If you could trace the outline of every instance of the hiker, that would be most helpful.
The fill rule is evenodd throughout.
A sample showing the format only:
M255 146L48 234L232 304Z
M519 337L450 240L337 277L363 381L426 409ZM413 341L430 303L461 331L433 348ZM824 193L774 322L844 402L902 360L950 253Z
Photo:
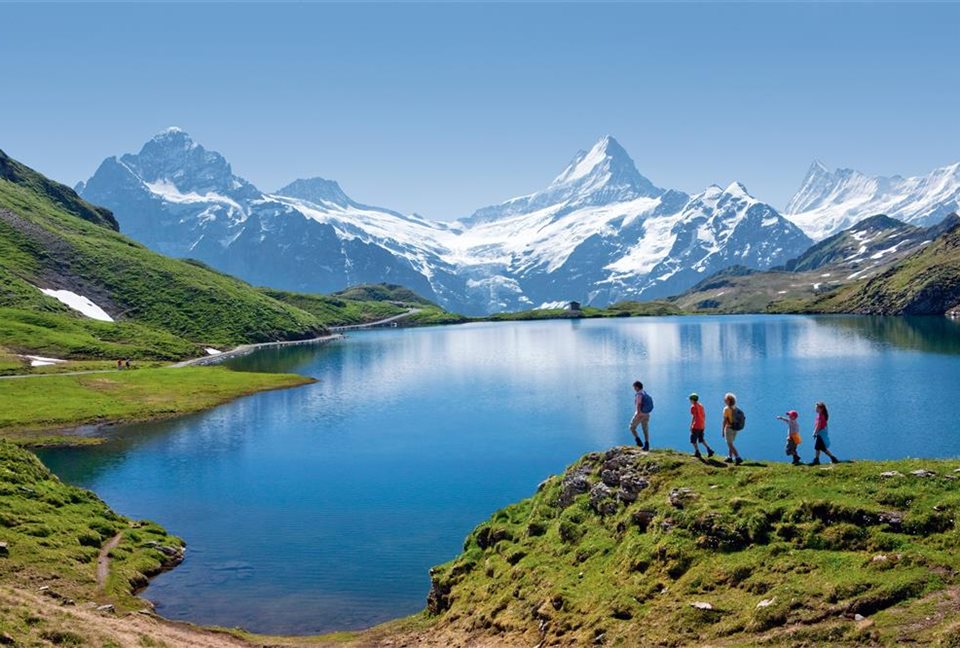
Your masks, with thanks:
M653 409L653 398L643 390L643 385L640 381L636 381L632 384L635 391L635 412L630 424L630 430L634 437L637 445L641 447L644 451L649 451L649 424L650 414ZM636 431L639 425L641 427L643 435L643 442L641 442Z
M796 448L801 444L800 428L798 420L799 413L795 410L790 410L783 416L777 416L776 418L787 423L788 427L788 432L785 450L785 454L793 458L793 465L801 465L801 460Z
M691 404L690 412L692 416L690 428L690 442L694 449L694 457L699 459L702 458L698 444L702 444L706 449L708 458L712 457L715 453L705 440L704 436L705 432L705 410L703 406L699 401L699 397L697 393L693 393L688 397Z
M826 406L824 402L817 402L815 406L816 414L814 435L815 443L815 456L810 465L820 465L820 452L825 453L830 459L833 464L840 463L839 459L829 451L830 443L828 429L828 424L829 414Z
M128 358L124 360L125 369L131 369L131 363L129 358Z
M118 359L117 362L117 370L122 370L123 368L123 363L122 359Z
M745 416L741 409L736 406L736 396L731 393L727 393L724 398L725 406L722 419L722 431L723 437L726 441L728 449L728 455L724 463L734 463L739 466L743 461L734 444L737 434L742 430L745 425Z

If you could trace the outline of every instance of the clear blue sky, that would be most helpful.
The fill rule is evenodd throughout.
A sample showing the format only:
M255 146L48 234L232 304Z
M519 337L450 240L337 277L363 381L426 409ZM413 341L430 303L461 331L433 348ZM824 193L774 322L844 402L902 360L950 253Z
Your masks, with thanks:
M436 218L461 217L476 208L542 188L574 154L608 132L620 140L644 174L659 185L694 192L711 183L743 182L758 197L782 208L814 158L871 173L914 175L960 159L960 5L943 3L767 4L340 4L0 4L0 149L70 185L89 176L105 156L135 151L158 130L176 124L232 162L234 171L270 191L295 178L316 175L337 179L355 199Z

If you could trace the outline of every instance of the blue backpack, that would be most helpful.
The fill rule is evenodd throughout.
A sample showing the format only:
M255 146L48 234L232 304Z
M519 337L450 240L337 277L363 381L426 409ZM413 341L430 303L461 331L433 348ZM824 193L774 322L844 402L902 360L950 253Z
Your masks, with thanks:
M652 412L654 408L654 402L652 397L648 393L644 391L641 398L640 409L641 413L647 414Z

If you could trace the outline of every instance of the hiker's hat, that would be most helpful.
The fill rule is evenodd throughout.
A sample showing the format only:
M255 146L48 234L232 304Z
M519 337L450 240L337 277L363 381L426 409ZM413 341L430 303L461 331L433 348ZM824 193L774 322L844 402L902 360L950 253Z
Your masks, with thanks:
M697 393L691 393L689 396L689 400L696 401L700 400L699 399L699 397Z
M786 414L789 418L794 419L798 418L799 414L796 410L791 410L787 412L786 413Z

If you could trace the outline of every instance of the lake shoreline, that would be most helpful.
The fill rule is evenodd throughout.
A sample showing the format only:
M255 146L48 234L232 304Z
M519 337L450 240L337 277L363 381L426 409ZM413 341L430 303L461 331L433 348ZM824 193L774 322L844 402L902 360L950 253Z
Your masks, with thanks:
M387 622L386 626L378 625L370 629L353 632L337 633L333 635L324 634L311 636L320 638L329 636L331 637L336 636L338 641L349 637L358 642L362 642L370 640L371 634L375 632L380 633L384 631L386 627L390 628L390 636L398 636L407 631L402 628L407 628L409 623L415 625L426 623L423 617L422 613L416 614L411 617L403 617L394 621ZM872 465L880 462L868 460L867 461L857 461L858 470L862 468L870 469ZM903 462L911 461L909 459L891 460L880 460L886 463L895 463L898 465L907 465ZM257 637L261 637L264 635L259 635L240 633L244 636L249 637L252 641L257 641ZM296 637L289 637L288 639L293 642L304 640ZM803 449L809 450L809 438ZM818 470L830 470L830 467L824 467ZM361 643L358 645L375 645L368 643ZM299 645L294 642L286 645ZM661 405L658 411L662 411L663 406ZM779 317L777 313L774 318ZM825 319L834 319L832 317Z

